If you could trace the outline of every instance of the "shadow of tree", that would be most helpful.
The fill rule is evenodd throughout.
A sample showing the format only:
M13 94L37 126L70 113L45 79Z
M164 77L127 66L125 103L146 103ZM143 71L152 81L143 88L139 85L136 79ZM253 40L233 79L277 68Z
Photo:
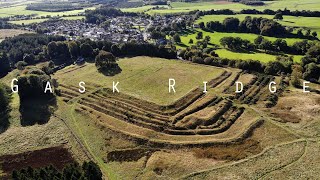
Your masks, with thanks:
M12 110L8 110L7 112L0 113L0 134L4 132L9 128L10 124L9 120L10 116L10 111Z
M99 70L99 72L106 76L116 76L114 75L118 74L122 72L122 70L117 64L116 66L108 68L103 68Z
M21 114L20 121L21 125L24 126L31 126L37 124L44 124L48 122L51 116L55 110L57 106L56 98L55 97L49 100L44 98L32 98L26 99L22 102L21 102L19 110Z

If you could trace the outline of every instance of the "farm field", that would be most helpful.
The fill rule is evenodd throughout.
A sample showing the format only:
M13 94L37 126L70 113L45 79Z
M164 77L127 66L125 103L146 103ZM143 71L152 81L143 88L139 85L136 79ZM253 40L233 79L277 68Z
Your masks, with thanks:
M276 21L285 26L305 29L307 28L313 31L316 31L319 35L320 31L320 27L319 23L320 19L319 17L303 17L287 16L283 16L283 20ZM238 14L236 15L208 15L201 17L197 20L197 23L202 22L207 23L205 22L213 21L217 21L222 22L225 18L230 17L235 17L239 19L240 21L244 20L246 16L257 17L261 17L271 19L275 16L269 15L256 15L242 14ZM288 41L288 45L297 39L293 39L289 38L291 39L285 39Z
M15 24L22 25L22 24L26 25L34 23L39 23L49 20L48 18L42 18L44 19L39 19L23 20L13 21L9 21L10 23ZM80 20L84 18L84 16L72 16L70 17L61 17L61 19L68 20Z
M183 49L188 46L193 45L188 43L191 38L195 43L196 41L196 33L199 32L203 32L203 37L208 36L210 36L210 43L212 44L219 45L221 48L220 39L228 36L233 37L241 37L242 39L246 39L253 43L255 38L256 38L260 35L244 33L236 33L214 32L215 33L204 31L200 29L194 29L196 30L186 31L188 33L181 33L181 44L177 44L177 48L179 48ZM220 57L233 59L234 58L246 60L248 59L252 59L259 60L263 62L266 62L275 60L276 56L277 55L272 55L261 52L244 53L234 52L231 51L226 49L220 49L216 50L216 52L219 56ZM301 41L301 39L295 38L286 38L285 40L287 41L288 45L292 45L294 42ZM302 56L294 55L294 58L295 62L300 62ZM266 37L265 35L265 38L271 41L274 41L278 38L272 37ZM209 44L208 47L209 47L213 46Z
M176 13L189 12L195 10L200 10L223 9L229 9L237 11L244 9L252 9L254 8L258 10L269 9L277 10L286 8L292 10L320 10L320 6L317 0L307 0L303 1L297 0L280 0L278 1L273 1L271 2L265 1L266 5L264 6L251 6L238 3L233 3L226 1L221 1L199 2L190 3L180 2L171 2L171 7L165 7L165 9L150 10L146 12L149 14L165 14ZM150 6L144 6L136 8L125 9L125 11L138 12L142 12L147 10L151 8Z
M5 39L7 37L11 37L16 36L20 34L33 33L29 31L27 31L16 29L0 29L0 39Z
M37 17L48 16L54 17L55 16L72 15L76 15L85 11L86 10L95 9L95 7L85 8L81 10L77 10L61 12L50 12L38 11L26 10L26 5L19 5L21 6L17 6L1 9L0 10L0 17L6 17L18 15L36 15Z

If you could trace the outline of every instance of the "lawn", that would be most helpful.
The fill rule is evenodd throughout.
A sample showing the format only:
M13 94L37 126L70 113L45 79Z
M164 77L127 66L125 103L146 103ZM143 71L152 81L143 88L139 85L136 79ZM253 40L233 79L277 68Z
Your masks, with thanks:
M122 92L142 99L160 104L169 104L178 99L197 86L202 86L203 81L208 81L220 75L223 71L223 69L215 67L192 64L187 63L175 60L170 60L158 58L144 57L136 57L132 58L119 59L119 65L122 70L122 72L113 76L106 76L98 72L94 64L89 64L83 68L67 73L63 73L70 68L75 68L72 66L56 73L54 77L59 80L60 83L67 85L72 85L78 87L78 83L81 81L88 83L92 83L107 87L112 88L112 81L119 81L118 89ZM173 78L177 81L175 87L176 93L169 94L168 89L168 82L169 78Z

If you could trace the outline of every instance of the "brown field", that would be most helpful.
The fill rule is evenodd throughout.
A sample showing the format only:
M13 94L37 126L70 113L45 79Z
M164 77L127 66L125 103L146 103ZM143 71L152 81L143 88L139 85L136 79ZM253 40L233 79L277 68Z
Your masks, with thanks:
M23 30L15 29L0 29L0 40L3 39L7 38L8 37L12 37L22 34L29 34L34 32L32 32Z
M3 171L6 175L11 175L11 174L13 170L17 170L29 167L38 168L45 167L51 165L60 170L62 170L65 165L75 162L75 161L69 151L65 148L61 146L57 146L59 147L54 147L42 149L40 150L30 151L22 153L10 155L4 155L0 157L1 166Z

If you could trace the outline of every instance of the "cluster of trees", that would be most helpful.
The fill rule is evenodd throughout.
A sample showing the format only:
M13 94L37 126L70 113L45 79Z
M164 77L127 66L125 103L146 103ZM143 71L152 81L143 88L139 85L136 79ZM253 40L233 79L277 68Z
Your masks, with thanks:
M302 78L313 82L317 82L320 83L320 44L315 44L307 50L306 57L305 55L302 59L302 63L301 64L302 68L297 68L295 69L295 73L298 75L302 75Z
M76 41L72 41L50 42L47 47L45 55L47 55L49 59L54 60L55 64L68 63L72 62L80 56L87 58L96 58L100 51L103 50L111 53L116 56L147 56L167 58L169 59L176 58L176 54L174 50L166 48L163 46L159 46L151 44L146 43L142 43L130 42L118 44L114 44L108 41L92 41L88 39L84 40Z
M14 25L8 23L7 20L3 19L0 19L0 29L10 29L14 27Z
M46 167L42 168L35 168L29 167L25 169L17 170L13 171L12 175L12 179L15 180L36 179L66 179L71 180L75 179L92 180L102 180L102 173L98 165L91 161L87 162L84 162L82 166L81 166L77 163L75 163L68 165L61 171L57 170L55 167L51 166Z
M239 2L241 2L241 3L246 5L253 6L262 6L266 4L262 1L257 1L247 0L243 0Z
M244 40L239 37L224 37L220 39L220 44L223 46L233 50L239 50L243 49L248 50L254 50L255 48L254 44L249 41L250 40Z
M210 21L206 23L206 27L207 29L212 31L229 32L242 32L258 34L269 36L285 36L289 33L288 32L285 27L280 24L277 22L273 21L273 20L260 17L259 18L247 16L244 20L240 22L241 21L237 18L231 17L226 18L221 24L219 21ZM202 22L200 25L201 26Z
M4 73L3 71L7 72L9 70L8 68L8 64L10 65L9 67L13 68L15 64L19 61L21 61L25 60L27 64L32 64L41 61L43 61L44 57L43 50L43 46L46 46L49 42L56 41L64 41L65 39L64 37L58 36L52 36L36 34L24 34L26 35L21 35L3 40L0 44L0 67L6 67L5 69L0 68L0 73Z
M95 24L99 24L106 21L110 17L127 16L135 16L139 15L137 13L129 12L123 12L118 9L113 8L109 8L105 6L103 6L103 7L92 10L86 11L85 16L86 22L89 23Z
M11 93L9 87L1 83L0 84L0 133L4 131L8 126L9 122L9 116L10 108L11 110L9 103L10 105L11 99Z

